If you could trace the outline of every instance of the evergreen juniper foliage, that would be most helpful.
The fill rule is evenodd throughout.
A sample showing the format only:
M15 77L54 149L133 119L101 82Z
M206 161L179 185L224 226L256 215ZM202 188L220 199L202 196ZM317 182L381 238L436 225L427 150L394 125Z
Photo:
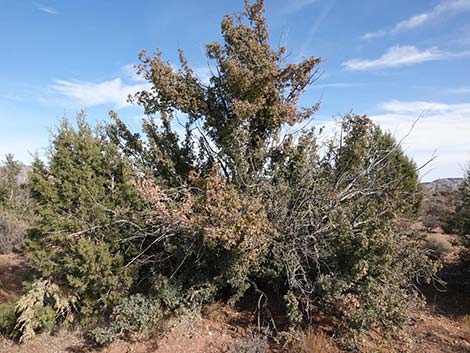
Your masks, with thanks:
M193 307L216 300L236 302L249 291L261 295L259 309L266 309L267 293L275 292L282 298L293 325L307 325L315 305L339 317L348 329L359 330L380 325L384 328L398 327L406 320L407 309L418 302L413 283L414 279L432 274L432 265L417 245L417 241L407 238L395 225L398 218L415 214L421 198L416 165L403 152L397 142L365 116L347 115L342 122L339 135L319 146L319 131L308 127L319 104L301 107L297 104L303 92L314 80L321 60L315 56L293 64L287 62L286 48L272 49L264 13L264 1L251 2L245 1L244 13L224 17L221 27L223 43L210 43L205 47L212 74L208 83L199 80L180 50L180 68L176 69L159 51L153 56L142 53L138 72L150 82L152 89L135 94L133 101L143 106L148 117L143 121L143 135L134 133L112 112L113 123L95 132L80 116L76 130L65 120L54 137L47 163L35 161L30 183L39 219L30 241L33 263L41 275L51 279L78 300L75 306L82 316L116 315L132 291L131 303L158 303L158 310L167 313L181 306ZM183 138L171 128L182 112L188 117ZM98 331L114 336L121 329L116 326ZM268 309L258 313L273 325Z
M132 267L125 267L122 240L126 233L126 223L121 220L128 219L130 212L136 208L138 200L133 188L129 183L132 173L129 163L120 154L115 145L109 142L100 129L93 130L85 121L84 115L80 114L77 120L77 129L64 119L53 137L46 164L38 158L34 161L30 179L30 185L35 203L34 211L38 216L30 235L29 247L32 254L32 264L45 279L51 277L59 284L74 292L79 296L82 313L88 315L106 311L108 307L127 291L132 282Z

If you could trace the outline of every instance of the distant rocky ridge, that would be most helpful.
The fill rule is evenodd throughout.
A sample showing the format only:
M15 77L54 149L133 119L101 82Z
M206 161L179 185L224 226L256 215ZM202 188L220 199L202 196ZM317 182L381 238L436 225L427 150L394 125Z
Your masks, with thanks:
M455 211L458 206L458 190L463 182L463 178L445 178L427 182L422 184L424 188L424 196L420 213L420 221L428 228L438 228L447 232L452 232L451 223L449 223L451 216Z
M463 178L441 178L443 179L438 179L431 182L426 182L422 184L424 187L426 193L430 193L453 192L457 190L463 182Z

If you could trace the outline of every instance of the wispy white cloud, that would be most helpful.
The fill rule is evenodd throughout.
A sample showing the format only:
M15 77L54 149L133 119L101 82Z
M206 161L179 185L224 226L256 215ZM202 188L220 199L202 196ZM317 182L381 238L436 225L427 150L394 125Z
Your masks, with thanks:
M420 51L420 50L413 46L395 46L388 49L388 51L380 57L376 59L352 59L342 63L343 67L351 71L361 71L370 70L408 65L431 61L441 60L470 55L470 52L464 52L454 53L441 51L435 47Z
M425 171L424 179L430 180L442 177L462 176L461 166L470 158L470 146L468 142L468 131L470 131L470 103L456 104L422 101L404 101L392 100L379 105L382 113L370 117L385 130L392 132L399 140L407 137L403 141L403 146L409 155L413 157L419 165L426 163L435 151L437 157ZM420 118L412 130L410 131L417 118Z
M286 1L286 5L282 7L282 10L283 14L292 14L297 12L308 6L318 2L318 0L291 0L287 2Z
M115 109L119 109L130 105L127 97L139 91L151 89L148 83L137 83L127 84L122 81L120 77L112 80L97 83L93 82L58 80L54 81L54 83L51 87L54 92L68 99L75 104L82 106L89 107L108 104L114 106Z
M138 82L146 82L145 78L137 73L137 69L136 64L134 64L130 63L121 67L120 72L121 75L125 78L131 81Z
M303 55L308 54L310 47L311 43L320 27L329 14L333 8L335 4L335 0L329 0L322 2L322 8L317 17L313 23L301 46L300 52L302 56Z
M444 0L429 11L411 16L411 17L396 24L392 28L379 30L377 31L367 33L362 36L362 39L372 39L400 32L417 28L434 21L437 19L447 15L463 12L470 11L470 0Z
M135 64L128 64L121 67L117 78L112 79L99 82L95 82L75 80L55 80L49 87L50 94L46 97L41 97L40 100L45 102L58 96L66 99L66 104L69 103L79 107L90 107L102 105L110 105L119 110L132 104L128 102L128 97L138 92L151 89L151 84L146 81L142 76L137 74ZM211 72L209 67L197 67L192 70L204 84L208 84L211 76ZM174 66L174 70L178 70L178 66Z
M48 14L55 15L59 14L58 13L58 11L52 7L41 4L36 4L36 7L38 10Z
M314 88L321 89L324 88L346 88L357 87L363 85L360 83L356 83L338 82L333 82L335 83L331 83L317 84L315 83L309 87Z
M9 94L0 94L0 100L16 101L20 101L21 99L21 97L17 95Z
M433 114L450 113L456 114L460 117L467 117L470 123L470 103L456 104L451 104L435 102L423 101L407 101L391 100L380 105L385 110L389 112L396 113L412 113L421 112L427 114Z
M290 3L296 5L294 6L302 7L310 5L316 2L318 2L318 0L295 0L290 2Z
M453 88L449 90L450 93L459 94L470 94L470 87L456 87L458 88Z

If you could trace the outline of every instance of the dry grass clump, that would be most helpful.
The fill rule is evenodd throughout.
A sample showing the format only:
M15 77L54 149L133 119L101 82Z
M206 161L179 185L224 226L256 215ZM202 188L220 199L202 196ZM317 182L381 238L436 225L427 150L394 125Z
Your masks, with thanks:
M322 332L315 331L311 328L309 328L302 337L294 342L287 352L292 353L338 353L340 352L335 343L333 339Z
M448 255L454 251L454 249L452 245L449 241L444 234L434 233L430 233L426 238L425 247L433 252L435 256L440 258L444 257Z

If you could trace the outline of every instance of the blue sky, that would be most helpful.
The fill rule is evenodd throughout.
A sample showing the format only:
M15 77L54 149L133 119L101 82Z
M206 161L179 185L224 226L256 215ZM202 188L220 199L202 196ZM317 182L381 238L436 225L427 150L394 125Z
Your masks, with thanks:
M423 174L423 180L462 175L462 167L470 157L470 0L431 0L427 1L393 0L357 0L353 1L325 0L266 0L267 16L273 46L284 43L288 48L292 62L309 55L322 56L321 77L305 94L304 103L311 103L320 99L322 104L315 123L331 128L339 115L352 111L359 114L368 114L385 129L390 130L401 140L407 134L403 147L421 165L435 153L436 158ZM220 20L225 13L233 13L242 8L242 0L159 1L87 0L76 1L56 0L0 0L0 156L12 151L20 160L30 161L30 153L40 152L48 145L49 131L65 115L72 119L80 108L85 108L90 121L108 120L107 112L112 108L133 127L138 128L141 110L126 103L126 96L147 86L133 74L132 67L140 50L145 49L151 52L160 47L165 58L177 63L177 48L183 48L191 64L203 78L207 73L208 63L204 54L204 43L220 39ZM413 121L421 117L409 134Z

